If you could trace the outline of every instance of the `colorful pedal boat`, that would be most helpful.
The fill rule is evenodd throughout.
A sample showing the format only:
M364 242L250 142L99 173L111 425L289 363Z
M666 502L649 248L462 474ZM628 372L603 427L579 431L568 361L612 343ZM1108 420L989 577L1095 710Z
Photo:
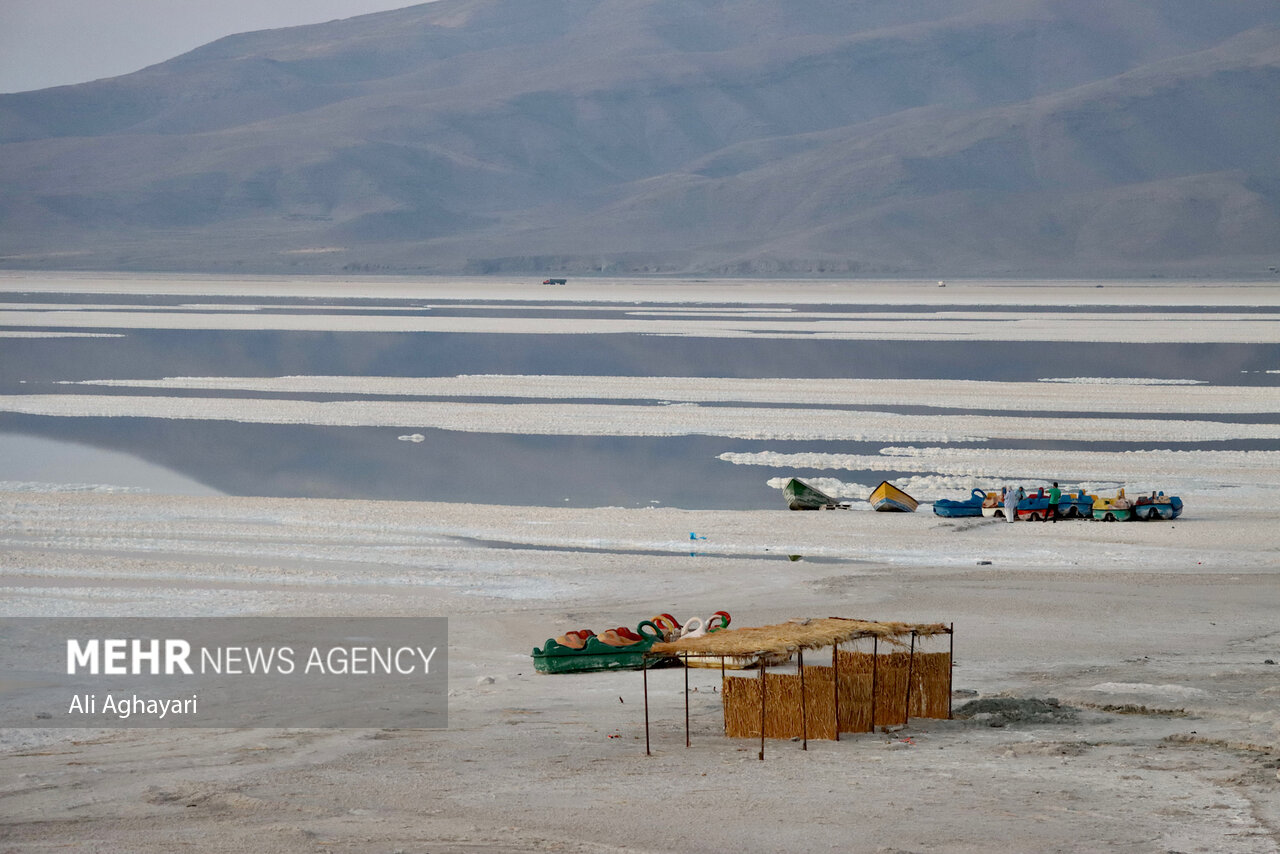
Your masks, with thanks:
M964 500L941 499L932 503L933 511L936 515L944 517L978 517L983 515L983 506L988 496L984 491L975 488L968 499Z
M1136 499L1133 503L1131 510L1132 518L1140 520L1153 520L1160 519L1169 520L1177 518L1182 513L1182 500L1176 496L1165 496L1162 491L1149 496L1143 496Z
M532 655L537 673L560 673L647 669L678 664L677 660L669 656L649 654L654 643L684 636L696 636L716 631L729 625L731 618L727 611L717 611L704 622L701 618L690 618L683 627L669 614L662 614L638 624L635 631L621 627L596 634L589 630L570 631L558 638L548 639L542 648L534 648Z
M873 508L877 511L886 512L913 512L917 509L918 503L915 499L900 489L894 486L887 481L883 481L873 491L868 499Z
M642 621L633 634L642 639L622 646L613 646L591 633L580 648L572 644L581 641L580 632L567 633L559 639L549 638L542 648L534 648L532 652L536 671L542 673L560 673L642 669L672 663L661 657L649 657L645 655L655 643L666 639L663 634L651 621Z
M1092 514L1094 519L1106 521L1124 521L1131 518L1132 504L1124 495L1124 490L1120 489L1115 497L1107 498L1095 495L1092 507Z
M1037 492L1029 495L1017 503L1016 511L1018 520L1039 521L1046 519L1048 511L1048 497L1041 487Z
M1083 489L1074 494L1063 491L1059 506L1059 515L1063 518L1092 518L1094 496L1087 495Z
M1058 519L1083 518L1091 518L1094 504L1094 497L1087 494L1083 490L1074 494L1065 491L1061 491L1058 509ZM1018 519L1036 521L1046 520L1049 513L1048 507L1049 499L1045 489L1041 488L1034 494L1020 501L1017 508Z

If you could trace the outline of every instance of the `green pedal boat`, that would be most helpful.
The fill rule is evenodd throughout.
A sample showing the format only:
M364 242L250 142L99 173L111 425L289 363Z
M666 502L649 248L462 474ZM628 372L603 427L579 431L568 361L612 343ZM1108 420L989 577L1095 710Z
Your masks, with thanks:
M598 635L590 629L570 631L556 638L549 638L542 647L532 651L536 672L548 674L643 669L675 664L676 660L669 656L649 655L652 646L657 642L715 631L728 626L731 618L727 612L719 611L705 622L699 618L690 618L683 627L668 613L639 623L634 631L624 627L607 630Z
M621 627L597 635L590 630L571 631L557 638L549 638L542 648L534 648L532 654L537 673L559 673L631 670L657 666L665 662L661 657L645 658L653 644L666 638L652 621L640 622L635 631Z

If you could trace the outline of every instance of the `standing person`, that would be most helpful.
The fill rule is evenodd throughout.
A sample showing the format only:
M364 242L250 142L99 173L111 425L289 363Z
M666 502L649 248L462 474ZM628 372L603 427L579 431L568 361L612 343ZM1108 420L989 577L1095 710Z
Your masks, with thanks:
M1016 510L1018 501L1017 494L1017 490L1007 488L1005 492L1004 501L1004 513L1007 521L1012 522L1016 520Z
M1045 520L1051 518L1054 523L1058 520L1059 506L1061 491L1057 482L1055 480L1048 494L1048 505Z

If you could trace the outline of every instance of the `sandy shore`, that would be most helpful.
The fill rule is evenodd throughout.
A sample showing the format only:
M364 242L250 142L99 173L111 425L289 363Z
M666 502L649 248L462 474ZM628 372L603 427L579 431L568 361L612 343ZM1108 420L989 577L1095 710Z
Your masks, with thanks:
M540 508L406 503L30 493L0 493L0 579L4 615L429 615L450 617L450 727L445 731L235 730L4 731L0 851L464 852L469 851L991 851L1276 851L1280 845L1280 671L1280 595L1273 522L1252 500L1225 492L1195 503L1176 522L1023 524L853 512L812 513ZM722 737L716 671L693 673L692 748L684 748L682 680L677 670L651 674L654 756L645 757L640 674L535 676L528 651L569 627L630 624L664 610L686 617L722 608L741 625L826 615L955 623L957 706L978 697L1055 698L1060 712L1033 720L913 721L905 730L808 744L771 742L761 763L755 745ZM690 555L689 531L705 537Z
M804 437L927 443L850 457L821 446L721 454L722 462L760 467L762 481L796 466L824 473L841 495L864 497L869 484L841 484L848 472L920 473L909 485L921 500L1044 477L1177 491L1187 508L1176 522L1031 524L917 514L548 507L153 495L107 476L129 461L67 457L18 434L4 444L38 458L0 473L0 616L441 616L449 618L449 728L442 730L0 729L0 852L655 852L1280 852L1280 587L1274 503L1276 387L1255 381L1280 369L1263 349L1243 381L1187 375L1143 380L1140 365L1093 378L1050 364L1037 383L923 379L758 379L495 375L422 377L236 376L213 357L199 376L166 378L150 363L137 375L96 376L91 358L48 376L18 359L0 409L32 418L132 417L465 429L550 435L696 435L777 438L803 422ZM309 279L0 273L2 336L129 336L155 330L560 333L752 338L760 349L795 335L814 340L1231 342L1275 348L1277 288L1253 283L788 282L574 280L553 290L497 280ZM650 674L653 756L645 756L640 674L535 675L530 649L571 628L629 626L660 612L704 617L721 608L745 626L820 615L955 624L954 703L1004 701L980 716L801 744L740 742L722 736L718 671L692 672L691 744L685 748L683 671ZM1118 447L1025 447L1056 416ZM861 399L866 405L929 408L881 418L831 409ZM300 313L279 298L325 299ZM1001 417L966 414L977 403ZM651 401L623 412L616 400Z

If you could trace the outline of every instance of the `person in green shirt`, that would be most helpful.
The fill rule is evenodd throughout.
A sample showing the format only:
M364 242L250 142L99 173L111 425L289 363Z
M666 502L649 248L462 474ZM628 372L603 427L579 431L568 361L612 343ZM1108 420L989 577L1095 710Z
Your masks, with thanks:
M1058 506L1060 501L1061 493L1058 483L1055 481L1048 493L1048 505L1045 520L1051 519L1055 524L1059 517L1059 513Z

